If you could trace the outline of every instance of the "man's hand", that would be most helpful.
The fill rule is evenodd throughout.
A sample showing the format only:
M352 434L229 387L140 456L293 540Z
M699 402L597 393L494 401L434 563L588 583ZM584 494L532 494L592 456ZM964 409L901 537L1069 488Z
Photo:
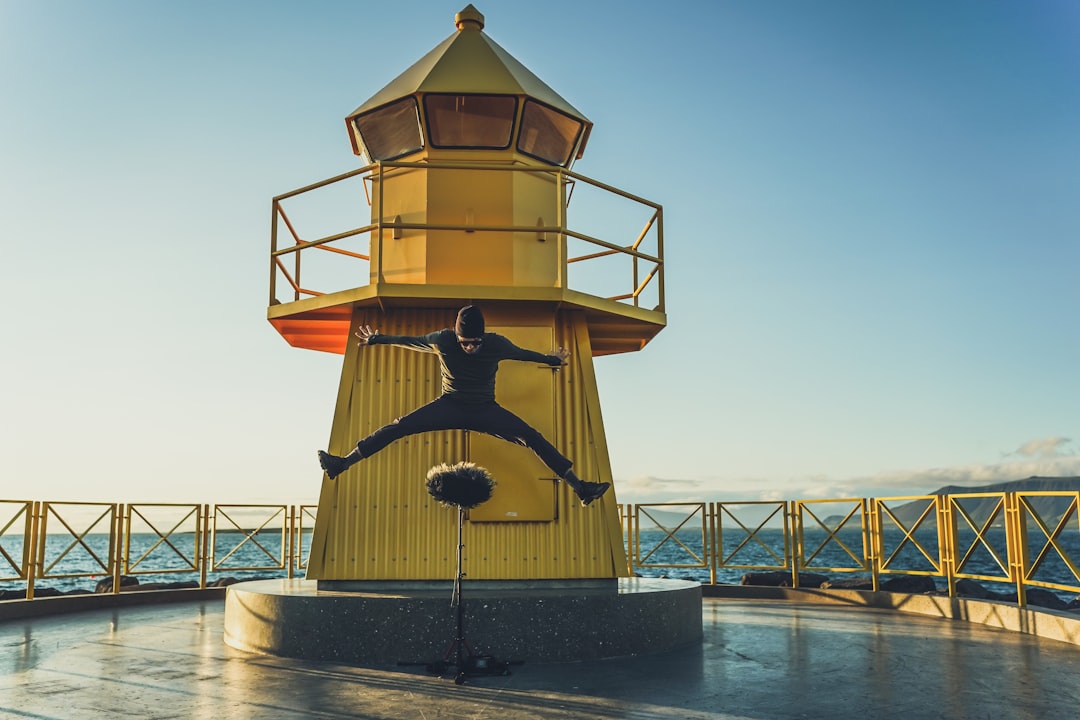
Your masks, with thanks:
M361 346L370 344L371 338L378 334L377 330L373 330L367 325L360 325L356 334L354 335L360 339L359 345Z
M566 365L569 358L571 354L567 349L563 347L559 347L555 353L555 356L561 361L562 365Z

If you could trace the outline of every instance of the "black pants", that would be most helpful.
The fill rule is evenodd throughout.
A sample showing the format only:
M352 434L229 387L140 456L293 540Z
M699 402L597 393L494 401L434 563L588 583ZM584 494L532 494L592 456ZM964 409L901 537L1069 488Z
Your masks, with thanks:
M560 478L571 468L572 462L562 454L536 430L519 417L492 401L479 403L458 401L453 395L444 395L379 429L356 444L362 456L369 457L378 452L394 441L403 437L424 432L455 429L477 431L530 448Z

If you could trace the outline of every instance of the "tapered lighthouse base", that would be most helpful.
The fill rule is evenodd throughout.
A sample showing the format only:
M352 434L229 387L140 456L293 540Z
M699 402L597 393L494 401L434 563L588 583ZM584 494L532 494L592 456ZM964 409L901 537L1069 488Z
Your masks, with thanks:
M565 662L662 653L702 641L701 587L697 582L641 578L622 578L608 580L464 581L464 631L471 653L522 662ZM451 605L452 582L320 582L301 580L268 580L235 584L228 589L225 613L225 642L233 648L275 656L373 666L418 662L442 656L455 640L456 607Z

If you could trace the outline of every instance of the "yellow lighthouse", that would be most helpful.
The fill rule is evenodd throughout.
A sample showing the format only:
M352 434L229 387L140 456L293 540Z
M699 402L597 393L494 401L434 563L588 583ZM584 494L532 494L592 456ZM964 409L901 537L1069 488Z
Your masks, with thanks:
M458 307L472 303L483 309L489 328L520 346L546 353L565 346L573 355L561 371L545 365L505 362L498 376L497 401L541 432L572 460L578 477L593 482L613 481L592 359L598 356L640 350L665 326L661 206L573 172L572 163L582 157L593 123L485 34L483 17L471 4L455 16L455 32L345 118L353 150L369 164L358 170L274 199L269 321L292 346L344 354L328 450L346 455L358 439L438 396L440 371L433 356L392 347L359 347L351 333L362 324L392 335L420 335L452 325ZM469 580L540 580L617 578L628 574L615 489L587 508L527 449L479 433L448 431L405 437L331 481L324 476L306 576L324 588L348 588L351 583L444 580L453 575L457 518L428 496L423 480L432 465L467 460L488 469L498 482L493 499L468 513L464 533ZM620 226L627 216L640 219L628 232ZM305 231L304 218L318 217L313 233Z
M359 346L352 332L363 324L388 335L417 336L452 326L460 306L480 306L489 329L525 348L547 354L563 346L572 356L561 370L542 363L505 362L497 375L496 401L550 439L584 481L611 482L611 469L593 362L595 357L641 350L665 325L662 207L571 170L584 151L593 124L484 33L484 18L471 4L455 16L455 32L345 118L354 151L368 163L357 170L277 196L273 202L269 321L291 345L344 355L328 450L345 456L357 440L439 396L441 371L434 355L391 346ZM475 432L443 431L403 437L332 479L324 475L305 579L251 581L230 586L226 599L224 641L240 649L290 657L365 664L435 656L455 622L443 592L453 583L458 671L467 674L464 627L488 655L548 663L658 653L701 641L701 586L691 581L629 577L616 496L617 486L587 507L526 448ZM425 490L429 468L468 460L487 469L498 481L492 499L465 514L441 507ZM460 591L466 569L470 598L467 610Z

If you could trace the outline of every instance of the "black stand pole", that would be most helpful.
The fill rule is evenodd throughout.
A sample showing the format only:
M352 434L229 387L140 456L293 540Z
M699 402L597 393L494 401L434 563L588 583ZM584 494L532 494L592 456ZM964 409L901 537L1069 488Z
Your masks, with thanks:
M463 567L463 528L465 509L458 505L457 554L457 572L454 580L451 603L456 610L456 635L442 659L426 664L426 669L433 674L445 677L449 668L454 667L457 671L454 680L455 684L462 685L467 677L481 675L509 675L510 662L498 661L492 657L474 655L464 635L464 603L462 591L465 574Z
M455 679L455 684L463 685L467 672L464 650L468 649L468 657L472 657L472 653L464 637L464 604L462 598L462 581L465 574L463 568L463 526L465 510L459 506L458 511L457 542L457 570L454 581L451 602L451 606L456 608L456 637L447 652L447 659L452 652L456 652L455 665L459 671Z
M487 471L469 462L460 462L453 465L442 464L434 467L428 472L427 483L429 494L443 505L456 507L458 511L457 540L457 572L454 580L451 604L456 610L456 632L455 637L442 659L427 663L399 663L399 665L425 665L428 672L445 678L450 667L456 668L455 683L459 685L464 684L466 677L478 675L510 675L509 665L521 662L498 662L492 656L474 655L465 638L464 627L463 579L465 575L463 563L463 529L466 509L477 506L490 498L495 482Z

